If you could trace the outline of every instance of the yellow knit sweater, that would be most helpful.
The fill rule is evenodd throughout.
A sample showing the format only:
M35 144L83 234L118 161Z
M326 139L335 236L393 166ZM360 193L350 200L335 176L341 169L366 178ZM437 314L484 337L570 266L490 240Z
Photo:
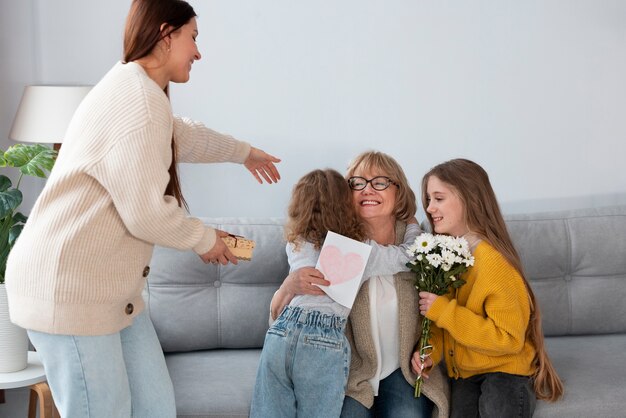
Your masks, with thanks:
M529 323L530 309L529 296L522 278L500 253L483 240L474 250L475 264L462 277L467 281L463 286L447 295L437 298L427 313L427 317L434 321L432 344L434 348L433 359L436 363L445 358L448 374L452 378L467 378L481 373L498 372L529 376L535 372L532 363L535 353L535 347L524 337Z

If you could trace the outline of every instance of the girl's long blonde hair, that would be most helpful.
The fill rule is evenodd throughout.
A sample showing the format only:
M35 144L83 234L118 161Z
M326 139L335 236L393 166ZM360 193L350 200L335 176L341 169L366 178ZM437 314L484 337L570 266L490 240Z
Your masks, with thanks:
M563 395L563 385L546 352L541 320L540 310L531 287L526 279L520 257L512 242L487 173L481 166L467 159L454 159L435 166L422 179L422 203L433 231L434 229L432 217L428 212L427 185L429 177L434 176L451 187L461 199L464 205L466 222L471 232L475 233L501 253L510 264L517 270L524 281L530 300L531 313L526 335L534 345L536 352L533 362L535 367L534 382L534 388L537 398L549 401L556 401Z
M302 177L293 188L292 196L288 208L288 218L285 228L286 240L298 247L301 239L313 244L316 249L320 249L329 230L362 242L365 238L364 228L359 218L353 203L352 193L345 178L338 171L330 169L322 170L317 169L310 172Z

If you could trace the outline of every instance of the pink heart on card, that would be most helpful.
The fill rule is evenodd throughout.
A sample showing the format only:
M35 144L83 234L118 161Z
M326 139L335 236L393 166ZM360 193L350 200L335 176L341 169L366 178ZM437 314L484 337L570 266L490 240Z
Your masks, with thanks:
M348 253L344 255L338 247L329 244L322 249L319 259L325 277L333 285L344 283L354 278L364 267L364 261L362 257L355 253Z

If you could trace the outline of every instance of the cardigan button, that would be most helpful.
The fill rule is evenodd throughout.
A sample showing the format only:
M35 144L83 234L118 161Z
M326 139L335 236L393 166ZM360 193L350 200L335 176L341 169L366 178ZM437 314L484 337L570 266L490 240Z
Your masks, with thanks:
M133 313L134 309L134 307L132 303L128 303L125 308L125 312L127 315L131 315Z
M150 271L150 267L149 266L145 266L142 274L144 278L148 276Z
M454 353L452 349L450 349L448 355L449 353L450 358L451 357L455 354Z

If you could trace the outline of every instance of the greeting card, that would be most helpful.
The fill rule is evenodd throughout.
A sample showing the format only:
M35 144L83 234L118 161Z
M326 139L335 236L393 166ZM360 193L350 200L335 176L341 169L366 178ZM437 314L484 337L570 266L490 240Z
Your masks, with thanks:
M365 267L371 251L371 246L336 233L329 231L326 237L320 253L316 268L323 273L326 279L331 282L331 286L318 286L331 298L342 305L348 308L352 307L360 286Z

